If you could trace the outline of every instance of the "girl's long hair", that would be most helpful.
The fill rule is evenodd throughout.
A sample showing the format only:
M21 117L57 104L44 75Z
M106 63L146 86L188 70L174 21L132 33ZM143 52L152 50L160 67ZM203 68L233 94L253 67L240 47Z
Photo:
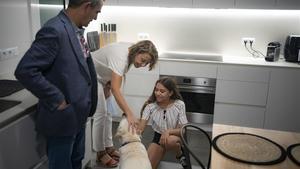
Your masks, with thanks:
M156 85L159 83L163 85L163 86L169 90L169 92L173 92L173 93L170 98L172 100L183 100L176 83L175 79L170 77L165 76L156 81L153 91L151 95L148 99L144 104L141 110L140 115L142 118L142 114L146 106L149 104L156 102L155 91Z

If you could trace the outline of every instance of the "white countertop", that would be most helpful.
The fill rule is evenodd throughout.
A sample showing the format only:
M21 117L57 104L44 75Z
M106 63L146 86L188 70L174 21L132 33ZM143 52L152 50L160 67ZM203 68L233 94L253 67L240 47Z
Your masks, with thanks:
M293 68L300 68L300 64L297 63L287 62L282 58L281 58L277 61L273 62L269 62L265 61L265 59L261 57L260 58L248 57L244 57L230 56L224 55L223 57L223 61L216 61L198 60L180 59L175 59L159 57L159 60L166 61L175 61L194 62L203 63L222 64L233 64L242 65L257 66L274 67Z
M300 64L297 63L287 62L283 59L285 58L280 58L278 61L272 62L265 61L265 59L261 57L259 58L249 57L245 57L227 56L223 56L223 63L228 64L235 64L248 65L259 66L263 66L270 67L268 66L275 67L283 67L296 68L300 68Z

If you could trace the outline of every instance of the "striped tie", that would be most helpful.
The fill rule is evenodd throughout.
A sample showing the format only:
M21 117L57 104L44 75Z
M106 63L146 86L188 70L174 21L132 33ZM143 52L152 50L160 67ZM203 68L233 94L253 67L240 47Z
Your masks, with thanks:
M84 37L81 33L80 35L80 38L81 46L84 56L84 58L87 58L89 55L89 51L90 53L89 48L87 42L86 42Z

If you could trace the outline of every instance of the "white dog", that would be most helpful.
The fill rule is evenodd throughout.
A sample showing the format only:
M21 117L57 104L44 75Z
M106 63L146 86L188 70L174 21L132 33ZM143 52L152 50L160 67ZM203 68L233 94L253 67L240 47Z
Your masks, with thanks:
M150 161L145 147L141 142L141 140L140 135L136 134L136 131L132 131L134 132L128 130L128 123L127 119L123 117L121 121L117 130L116 137L119 137L122 145L121 146L119 150L120 152L120 158L119 169L152 169Z

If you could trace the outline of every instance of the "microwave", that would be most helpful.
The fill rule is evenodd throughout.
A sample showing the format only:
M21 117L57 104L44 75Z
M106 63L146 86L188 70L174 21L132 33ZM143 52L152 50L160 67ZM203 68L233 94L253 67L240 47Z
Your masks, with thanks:
M289 35L286 39L284 50L284 57L286 61L291 62L296 62L300 63L300 35Z

